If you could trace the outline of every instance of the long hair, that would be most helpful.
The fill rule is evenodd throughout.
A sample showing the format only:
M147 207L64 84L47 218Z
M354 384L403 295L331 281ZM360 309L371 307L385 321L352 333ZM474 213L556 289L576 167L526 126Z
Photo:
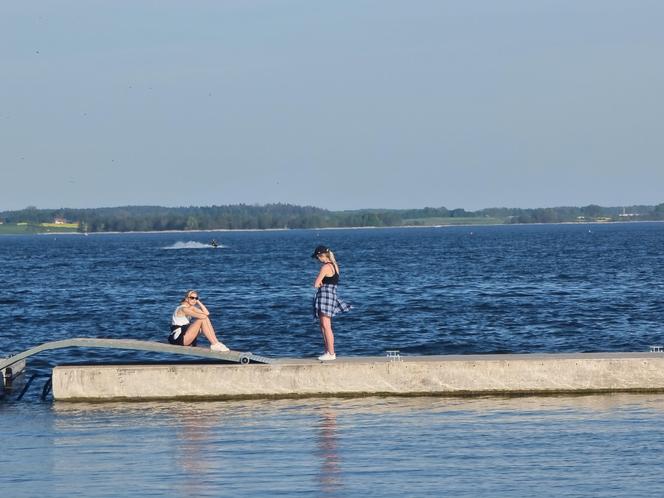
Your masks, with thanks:
M331 262L334 266L336 271L336 273L340 273L338 263L337 263L334 255L331 249L328 248L327 252L325 253L329 258Z

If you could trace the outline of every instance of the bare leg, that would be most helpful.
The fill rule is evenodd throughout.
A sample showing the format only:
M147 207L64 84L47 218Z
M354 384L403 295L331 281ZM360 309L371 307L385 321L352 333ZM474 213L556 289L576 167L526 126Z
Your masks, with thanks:
M335 354L334 343L334 337L332 329L332 321L331 317L323 315L319 315L320 319L321 327L323 334L326 351L327 352L333 355Z
M191 345L196 338L197 338L200 333L201 329L201 325L202 325L200 320L196 320L188 327L183 340L183 346L187 346Z
M328 351L327 339L325 334L324 327L322 321L323 316L319 314L320 324L320 330L321 334L324 344L324 352L327 353Z
M209 318L205 319L201 319L202 325L202 329L204 334L211 344L215 344L220 342L216 336L215 331Z

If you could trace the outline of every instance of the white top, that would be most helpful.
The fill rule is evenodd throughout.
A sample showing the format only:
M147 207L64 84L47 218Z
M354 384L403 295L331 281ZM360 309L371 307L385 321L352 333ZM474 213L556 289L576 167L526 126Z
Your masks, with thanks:
M189 318L182 312L182 314L177 314L182 311L183 306L179 305L175 310L172 317L172 325L180 325L178 326L186 325L190 323Z

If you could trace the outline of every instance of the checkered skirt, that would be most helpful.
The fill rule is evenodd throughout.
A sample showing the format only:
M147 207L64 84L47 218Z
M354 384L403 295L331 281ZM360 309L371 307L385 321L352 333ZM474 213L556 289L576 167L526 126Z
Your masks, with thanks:
M313 300L313 310L314 318L317 320L320 314L332 317L341 312L348 312L352 306L342 300L337 295L337 285L327 284L323 284L317 291Z

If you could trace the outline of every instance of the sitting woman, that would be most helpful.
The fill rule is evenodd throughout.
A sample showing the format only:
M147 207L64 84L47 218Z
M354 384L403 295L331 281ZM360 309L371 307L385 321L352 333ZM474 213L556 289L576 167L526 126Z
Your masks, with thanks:
M197 291L190 290L173 313L171 327L171 333L168 338L169 343L176 345L187 346L195 346L201 330L210 343L211 351L223 352L230 351L227 347L217 339L216 335L209 316L209 312L205 306L199 299ZM190 322L191 317L194 323Z

